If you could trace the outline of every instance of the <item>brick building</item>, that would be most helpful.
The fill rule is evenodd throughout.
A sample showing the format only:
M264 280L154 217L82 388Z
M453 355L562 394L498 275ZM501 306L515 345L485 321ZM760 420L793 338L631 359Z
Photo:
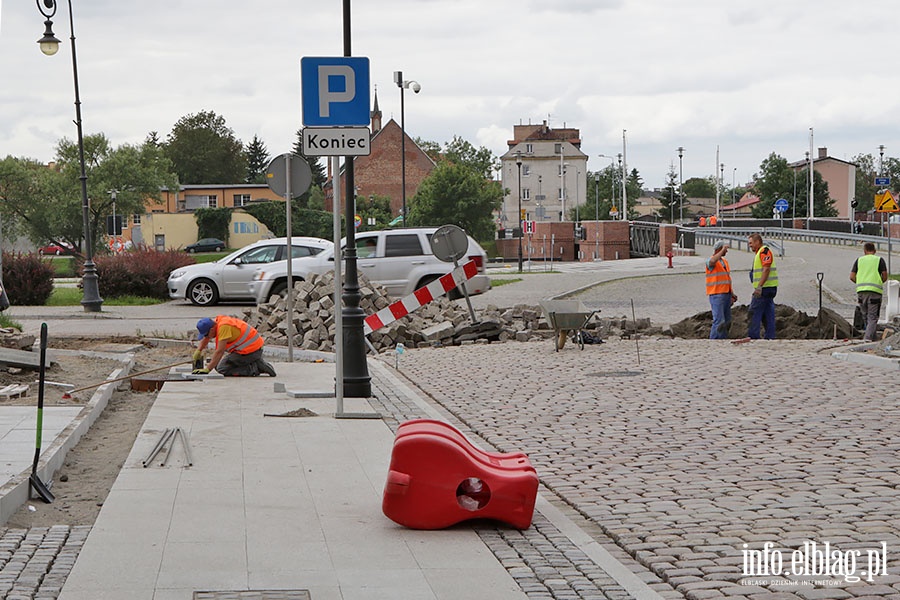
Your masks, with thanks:
M354 159L354 180L357 196L388 196L391 200L391 211L394 216L399 215L403 204L402 187L401 141L404 134L406 138L405 145L406 194L407 206L421 183L435 167L435 163L413 140L407 133L402 132L399 124L392 119L382 126L382 114L379 109L376 91L371 118L371 129L372 135L370 145L371 153L367 156L359 156ZM332 175L329 171L329 181L325 187L325 210L332 210L332 186L330 180ZM340 203L343 211L344 201L346 197L346 182L342 166L340 183L341 195Z

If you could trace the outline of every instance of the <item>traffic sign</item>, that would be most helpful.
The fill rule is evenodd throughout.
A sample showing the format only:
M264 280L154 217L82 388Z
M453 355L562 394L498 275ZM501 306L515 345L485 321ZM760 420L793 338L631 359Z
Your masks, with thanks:
M889 186L890 184L890 177L875 177L874 182L875 186Z
M900 207L890 190L886 190L883 192L875 195L875 204L876 212L900 212Z
M307 156L368 156L370 152L370 130L366 127L305 127L302 131L302 139L303 153Z
M369 59L361 57L302 57L301 63L302 105L302 121L305 126L337 127L342 126L368 126L370 121L370 86Z
M783 198L779 198L775 203L774 207L779 213L783 213L787 211L789 204L787 200Z
M297 197L303 194L309 189L312 179L311 169L307 161L296 155L290 153L291 196ZM280 196L285 196L287 192L287 171L285 163L289 154L283 154L274 158L267 167L266 174L266 183L271 190Z
M535 234L535 220L525 220L523 222L524 228L523 226L524 233L529 234Z

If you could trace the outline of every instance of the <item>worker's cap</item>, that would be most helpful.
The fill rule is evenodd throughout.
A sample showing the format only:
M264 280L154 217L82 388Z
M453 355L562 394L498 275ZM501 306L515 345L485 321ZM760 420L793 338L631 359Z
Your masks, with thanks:
M715 244L713 248L714 251L717 251L724 247L728 246L729 245L727 241L723 240L718 240Z
M200 335L200 340L206 337L211 329L215 324L213 320L209 318L203 318L198 321L197 325L197 329Z

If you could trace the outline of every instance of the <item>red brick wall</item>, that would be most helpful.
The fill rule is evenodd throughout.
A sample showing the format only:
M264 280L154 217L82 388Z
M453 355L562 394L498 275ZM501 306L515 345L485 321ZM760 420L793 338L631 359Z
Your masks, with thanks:
M665 256L668 251L672 250L673 244L677 244L678 227L676 225L666 224L660 224L660 231L659 252L660 256Z
M358 196L367 196L374 195L391 197L392 215L398 215L402 206L402 192L401 128L392 118L384 126L382 130L371 138L371 155L356 157L354 161L354 181ZM422 181L430 174L434 167L434 163L412 140L407 132L405 147L406 163L406 191L407 207ZM341 202L342 212L346 193L346 177L342 174L340 183L341 187ZM332 210L330 186L326 192L325 210Z
M582 221L582 225L586 231L586 239L579 242L580 258L582 262L592 261L596 258L604 260L626 259L630 257L629 223L624 221Z

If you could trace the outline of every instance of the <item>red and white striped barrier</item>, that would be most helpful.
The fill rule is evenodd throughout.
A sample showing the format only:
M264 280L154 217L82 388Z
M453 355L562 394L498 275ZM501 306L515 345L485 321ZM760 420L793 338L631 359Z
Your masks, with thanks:
M403 298L380 310L376 313L365 318L364 323L364 335L367 335L405 316L437 298L442 296L469 279L476 275L478 271L476 262L472 260Z

